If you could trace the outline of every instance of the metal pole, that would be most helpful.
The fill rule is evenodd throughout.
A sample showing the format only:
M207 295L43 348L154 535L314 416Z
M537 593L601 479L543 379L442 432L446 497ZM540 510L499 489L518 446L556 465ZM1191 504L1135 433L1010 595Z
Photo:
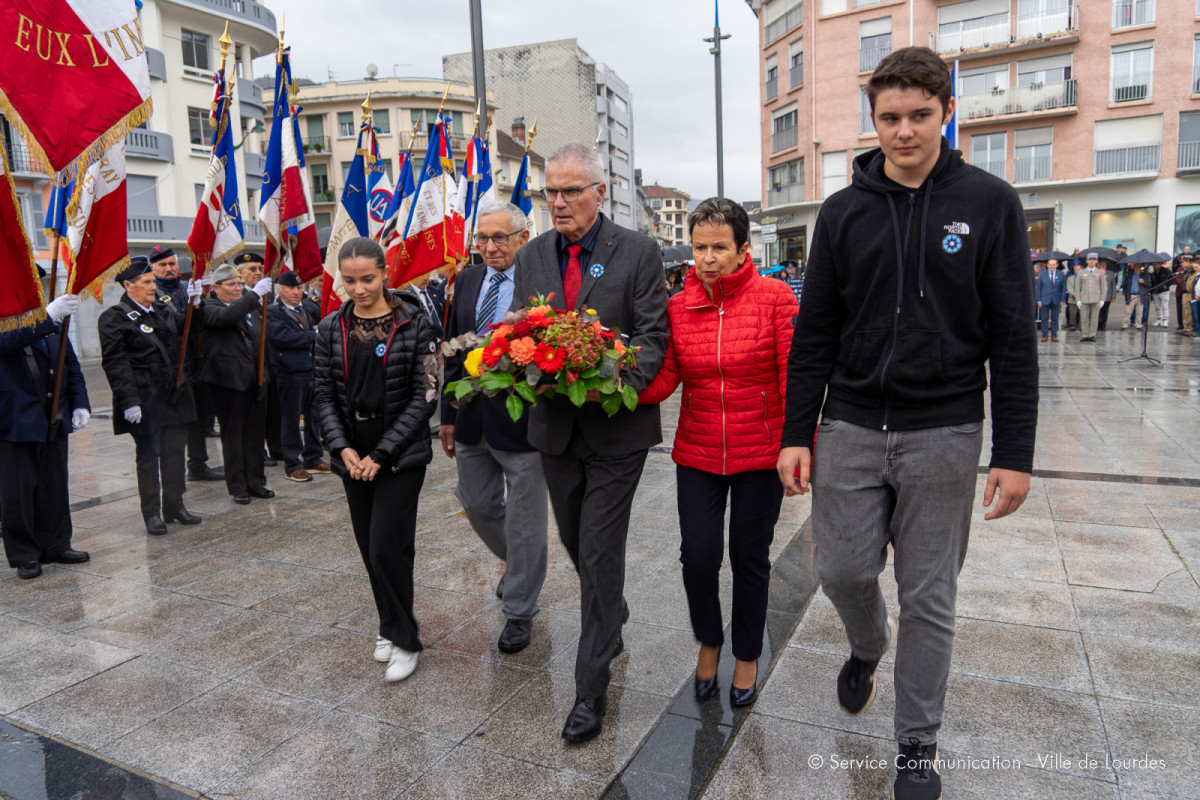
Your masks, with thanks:
M717 196L724 197L723 160L722 86L721 67L721 40L730 38L729 34L721 35L719 24L719 11L716 0L714 0L714 37L703 40L713 44L709 51L714 55L715 77L716 142L717 170Z
M484 135L486 128L486 120L489 115L486 96L485 58L483 39L483 29L481 9L481 0L470 0L470 8L472 41L473 73L475 92L477 100L477 107L481 110L476 119L476 136Z

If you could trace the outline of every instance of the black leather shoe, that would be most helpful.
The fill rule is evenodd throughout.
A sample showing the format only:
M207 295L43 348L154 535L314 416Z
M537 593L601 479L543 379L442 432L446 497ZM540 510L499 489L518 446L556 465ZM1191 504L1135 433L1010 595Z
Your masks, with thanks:
M246 505L251 502L251 498L247 495L233 495L233 501L237 504L242 505Z
M193 514L184 507L181 506L172 511L164 511L163 517L165 522L169 523L177 521L182 524L187 525L194 525L202 522L202 518L197 515Z
M251 496L266 499L274 498L276 495L274 491L264 487L265 488L252 488L248 489L248 494Z
M223 481L225 478L223 467L214 469L204 465L202 467L194 468L188 470L188 480L201 482L206 481Z
M575 704L567 719L561 736L571 743L580 743L592 739L602 731L602 719L606 711L606 696L585 699L577 697Z
M273 467L278 466L279 460L273 457L268 456L264 458L264 466L269 467Z
M156 536L165 535L169 531L161 518L157 515L145 517L145 524L147 532L151 535Z
M30 579L38 577L42 574L42 568L39 562L35 560L21 565L17 569L17 574L20 579Z
M86 552L68 548L43 560L49 563L76 564L90 561L90 555Z
M757 666L756 664L755 682L748 688L742 689L731 685L730 690L730 703L732 707L743 707L751 705L757 698Z
M623 652L624 648L623 635L619 632L613 649L612 658L615 658ZM623 597L622 602L622 609L621 624L622 626L628 622L630 615L629 606Z
M694 679L694 685L695 699L698 701L704 701L712 698L717 695L719 688L718 678L716 672L710 679L702 679L697 676Z
M530 639L531 622L529 620L509 619L498 641L498 648L501 652L508 653L518 652L528 646Z

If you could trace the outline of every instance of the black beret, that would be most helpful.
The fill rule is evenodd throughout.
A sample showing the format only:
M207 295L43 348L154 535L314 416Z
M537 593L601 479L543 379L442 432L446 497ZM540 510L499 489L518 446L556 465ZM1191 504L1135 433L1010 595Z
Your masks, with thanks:
M265 259L262 255L254 252L247 251L239 254L230 261L234 266L240 266L244 264L257 262L258 263L263 263Z
M303 282L295 271L287 270L280 273L275 282L276 285L294 287L303 285Z
M152 264L175 255L175 251L171 248L165 248L161 246L156 246L149 252L149 262Z
M129 266L117 274L115 279L117 283L123 283L127 281L133 281L139 276L150 271L150 261L144 256L135 256L131 257Z

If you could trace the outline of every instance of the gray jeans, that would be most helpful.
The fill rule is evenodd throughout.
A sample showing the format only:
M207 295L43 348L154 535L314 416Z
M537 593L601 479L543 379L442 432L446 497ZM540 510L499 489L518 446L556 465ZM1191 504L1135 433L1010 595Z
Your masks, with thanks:
M485 437L473 445L456 442L455 447L458 476L456 495L462 503L471 526L489 549L506 564L500 587L505 616L509 619L530 620L539 610L537 601L546 576L548 553L548 497L540 452L500 451L490 446Z
M888 543L892 544L900 610L894 677L896 702L894 723L897 740L907 743L912 736L924 744L935 742L941 722L954 636L957 577L966 554L982 437L982 422L910 431L880 431L835 420L823 420L819 427L812 477L813 494L812 515L813 533L817 546L817 566L823 589L843 620L852 652L862 660L880 659L887 646L886 608L877 577L886 566Z

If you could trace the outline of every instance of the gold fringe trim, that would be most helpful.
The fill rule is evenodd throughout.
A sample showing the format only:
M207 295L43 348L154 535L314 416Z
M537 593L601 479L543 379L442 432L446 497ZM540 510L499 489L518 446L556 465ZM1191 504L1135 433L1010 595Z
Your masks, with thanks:
M219 266L223 262L242 251L245 247L245 243L244 239L224 253L216 256L211 255L200 258L195 252L190 245L187 245L187 252L192 261L193 278L195 276L196 263L201 260L205 261L205 272L208 272L215 265Z
M6 332L20 328L33 326L46 319L45 304L45 297L35 261L33 257L33 251L16 193L15 186L5 148L0 147L0 157L2 161L4 174L2 190L7 192L14 209L17 224L20 230L27 257L30 276L37 289L38 297L38 308L0 320L0 332ZM0 93L0 99L4 98Z
M127 254L94 279L87 286L76 288L75 293L82 295L86 294L100 302L105 284L115 279L116 275L130 265L131 257ZM70 290L76 274L76 265L72 265L71 272L68 279L67 289Z
M0 91L0 107L11 124L20 134L30 153L45 173L61 185L65 185L76 178L79 171L85 170L132 130L146 122L153 114L152 98L148 97L87 147L60 171L56 172L50 163L48 156L4 93Z

